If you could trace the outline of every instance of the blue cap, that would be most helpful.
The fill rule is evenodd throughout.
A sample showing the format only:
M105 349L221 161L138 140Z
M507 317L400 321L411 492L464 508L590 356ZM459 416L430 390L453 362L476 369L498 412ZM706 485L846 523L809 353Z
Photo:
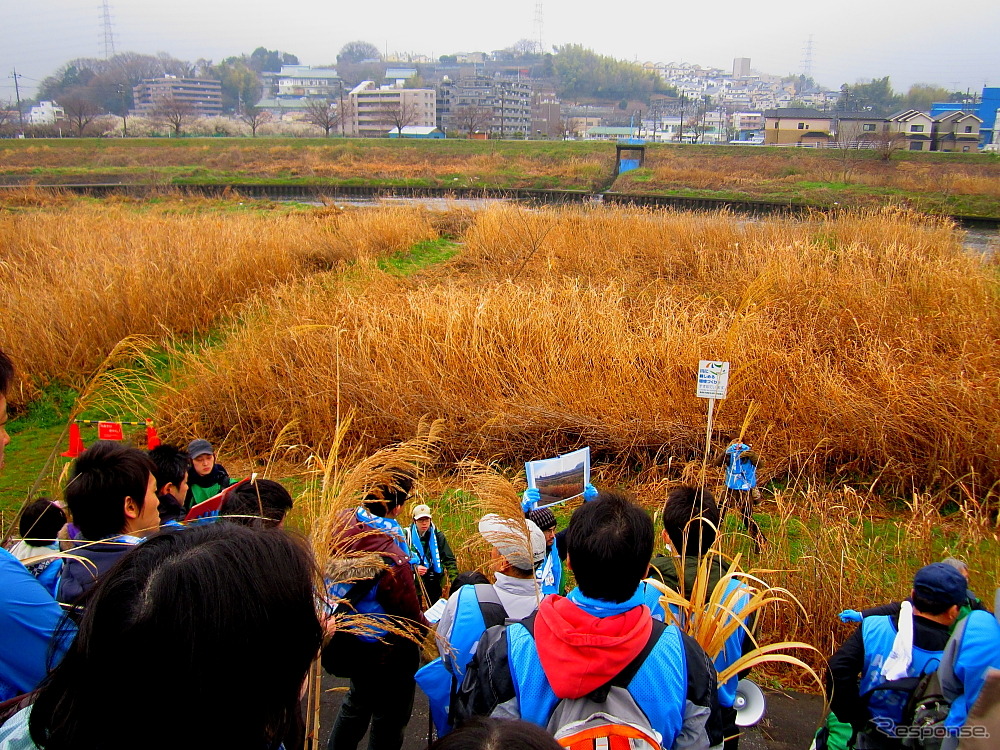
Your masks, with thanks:
M914 577L913 588L914 592L922 598L930 602L948 605L961 605L967 598L967 582L964 576L953 567L944 563L936 562L919 569Z

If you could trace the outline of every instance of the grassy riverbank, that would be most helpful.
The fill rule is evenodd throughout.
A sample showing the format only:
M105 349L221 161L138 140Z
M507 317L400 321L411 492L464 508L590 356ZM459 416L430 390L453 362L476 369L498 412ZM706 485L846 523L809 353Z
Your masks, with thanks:
M162 187L196 184L246 184L494 189L613 190L617 192L764 201L826 207L870 207L892 205L937 214L1000 217L1000 161L995 154L898 152L885 161L875 151L649 144L644 167L614 179L615 144L603 142L346 139L287 139L182 138L178 139L51 139L0 141L0 184L72 184L121 183Z

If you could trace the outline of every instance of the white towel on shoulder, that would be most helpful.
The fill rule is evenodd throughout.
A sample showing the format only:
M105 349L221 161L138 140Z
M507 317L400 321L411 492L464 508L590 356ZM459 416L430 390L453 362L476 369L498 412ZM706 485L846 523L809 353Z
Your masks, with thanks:
M913 610L910 601L904 601L901 606L898 622L897 632L890 655L884 663L881 672L885 679L890 681L907 677L912 660L913 636Z

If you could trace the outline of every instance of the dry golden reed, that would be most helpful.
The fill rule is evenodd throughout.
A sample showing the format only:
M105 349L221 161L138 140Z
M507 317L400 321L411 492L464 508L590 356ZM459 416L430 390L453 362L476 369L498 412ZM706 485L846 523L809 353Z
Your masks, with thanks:
M444 454L452 462L470 456L513 463L588 444L598 461L633 467L698 455L704 443L705 402L693 396L698 359L729 360L733 366L729 398L719 404L716 440L738 433L753 402L758 413L745 436L766 456L767 474L867 480L903 490L931 486L983 498L994 492L1000 458L998 392L1000 313L994 271L964 249L950 224L887 211L799 221L617 210L531 210L502 206L480 212L466 234L467 247L449 272L404 281L374 272L367 278L318 277L283 287L252 304L219 351L188 358L180 389L161 403L161 416L174 434L219 436L232 430L237 444L256 450L268 424L297 421L313 445L333 434L336 406L356 413L354 440L374 447L406 436L422 415L446 419L450 430Z
M123 337L142 334L159 341L175 335L205 333L259 291L311 273L349 263L365 263L436 236L424 211L403 206L340 212L324 210L288 214L191 210L180 200L150 211L115 203L93 205L77 201L55 210L0 211L0 317L5 321L0 336L0 346L14 358L22 372L40 382L56 378L78 381L100 363Z

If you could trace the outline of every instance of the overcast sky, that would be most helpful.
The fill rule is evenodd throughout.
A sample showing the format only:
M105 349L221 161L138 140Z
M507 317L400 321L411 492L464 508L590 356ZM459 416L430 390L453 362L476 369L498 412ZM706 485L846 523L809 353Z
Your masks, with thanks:
M750 57L753 69L774 74L803 73L808 39L812 39L811 70L816 81L829 88L890 74L895 90L904 91L914 82L929 82L951 89L979 91L985 85L1000 86L1000 1L970 0L947 7L925 0L897 3L880 0L841 0L835 3L801 2L772 3L723 0L701 3L668 2L623 4L574 0L509 0L503 3L420 2L416 0L382 0L375 2L300 0L288 3L247 0L110 0L116 50L156 54L162 51L182 60L220 59L262 46L296 54L302 63L317 66L333 62L342 44L355 39L370 41L384 51L434 55L502 49L523 38L538 39L537 8L542 10L541 38L546 47L576 42L603 54L636 61L687 62L731 70L733 57ZM0 100L14 100L13 68L21 75L22 95L32 96L38 83L71 58L104 56L102 0L0 0Z

